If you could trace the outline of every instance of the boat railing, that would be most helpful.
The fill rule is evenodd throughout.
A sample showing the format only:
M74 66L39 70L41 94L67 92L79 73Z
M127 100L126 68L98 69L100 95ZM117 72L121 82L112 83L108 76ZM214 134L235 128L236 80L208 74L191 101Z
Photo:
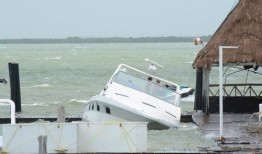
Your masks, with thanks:
M124 70L129 69L139 73L143 75L152 77L153 79L162 81L170 85L173 85L177 87L176 91L180 90L180 86L177 84L164 79L158 77L151 74L146 73L142 71L132 67L125 64L120 64L116 70L111 77L109 81L110 82L113 80L115 79L113 79L120 70Z

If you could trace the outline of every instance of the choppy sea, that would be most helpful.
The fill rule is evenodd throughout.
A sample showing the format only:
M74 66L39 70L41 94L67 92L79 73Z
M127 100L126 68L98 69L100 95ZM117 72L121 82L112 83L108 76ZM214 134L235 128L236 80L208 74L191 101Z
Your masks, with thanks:
M202 46L194 46L193 43L121 43L103 44L95 43L93 44L0 44L0 79L4 78L9 82L8 62L14 62L19 63L22 106L22 113L19 115L32 116L56 116L57 106L65 106L67 115L82 115L85 104L90 97L100 92L109 79L111 75L120 63L124 63L133 66L142 70L147 70L148 65L143 59L148 58L154 60L165 67L157 71L158 75L176 83L185 84L193 88L195 87L195 69L192 68L192 63ZM148 150L156 152L198 152L202 149L212 148L213 149L218 148L212 137L205 135L194 123L181 123L180 127L175 129L161 130L150 130L148 133ZM193 112L194 95L181 100L182 113ZM10 85L0 84L0 98L10 98ZM0 104L0 117L8 117L10 108L4 104Z

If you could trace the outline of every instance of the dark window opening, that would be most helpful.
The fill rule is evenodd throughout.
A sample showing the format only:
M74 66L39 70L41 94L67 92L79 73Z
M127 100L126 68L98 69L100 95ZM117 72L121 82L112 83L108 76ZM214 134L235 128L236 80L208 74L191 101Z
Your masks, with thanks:
M94 110L94 104L92 104L92 110Z
M97 105L97 111L100 111L100 107L101 106Z
M106 112L107 114L111 114L110 109L109 107L106 107Z

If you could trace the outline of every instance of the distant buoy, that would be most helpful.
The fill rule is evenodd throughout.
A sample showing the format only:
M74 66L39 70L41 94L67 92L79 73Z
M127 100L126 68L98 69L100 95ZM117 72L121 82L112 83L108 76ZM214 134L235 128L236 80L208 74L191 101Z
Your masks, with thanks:
M194 45L198 45L203 44L203 40L200 38L195 38L194 41Z

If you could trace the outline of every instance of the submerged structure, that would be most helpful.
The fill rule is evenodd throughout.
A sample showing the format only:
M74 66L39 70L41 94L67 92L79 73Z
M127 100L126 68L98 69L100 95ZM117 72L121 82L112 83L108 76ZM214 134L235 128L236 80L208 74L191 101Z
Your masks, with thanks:
M262 8L262 0L240 0L233 10L231 11L210 40L203 49L199 52L194 61L192 66L196 69L196 80L195 103L194 110L201 110L206 114L218 112L218 103L219 99L218 94L219 93L218 84L210 84L210 73L213 67L218 67L219 61L219 46L236 46L239 48L227 48L223 49L224 81L223 87L224 95L224 112L245 113L250 113L257 112L259 104L262 98L262 83L240 83L228 84L225 82L227 77L232 74L240 72L244 70L247 71L246 82L249 72L261 75L258 71L260 66L262 66ZM234 72L226 72L231 69L236 71Z

